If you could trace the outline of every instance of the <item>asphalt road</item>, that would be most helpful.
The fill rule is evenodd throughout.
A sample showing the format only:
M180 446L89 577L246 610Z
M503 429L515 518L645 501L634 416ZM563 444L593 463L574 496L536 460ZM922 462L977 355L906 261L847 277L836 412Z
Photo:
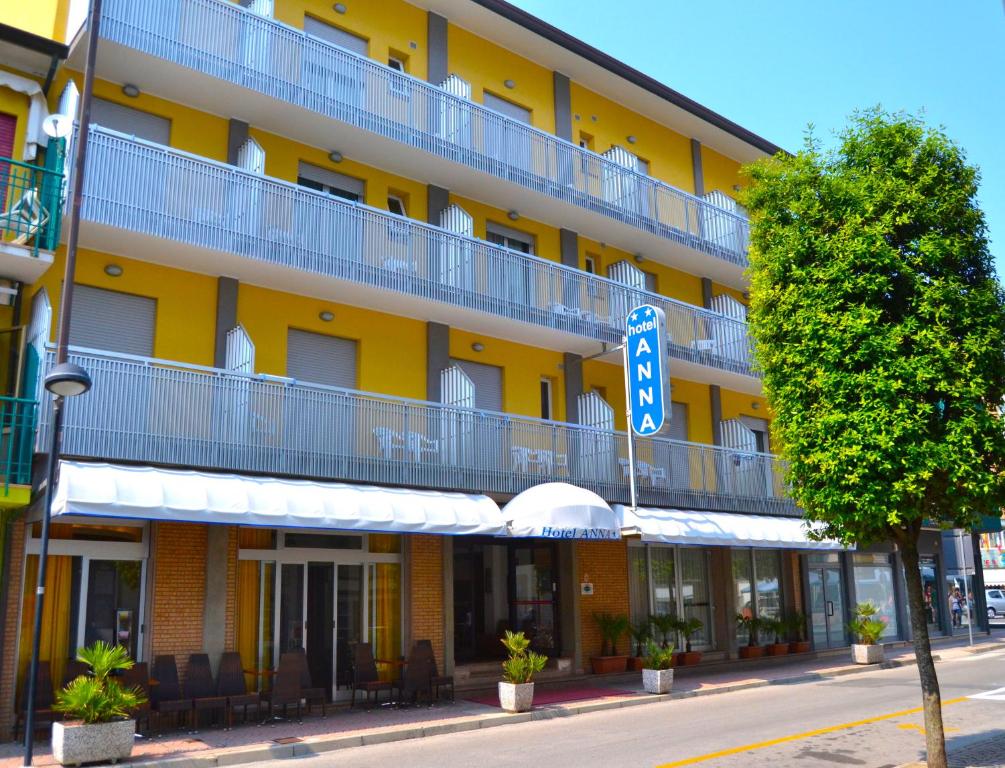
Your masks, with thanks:
M496 728L344 750L297 760L297 768L351 767L356 768L485 768L498 766L560 768L613 768L623 766L709 766L714 768L844 766L887 768L923 757L924 741L917 669L912 667L859 674L827 681L777 686ZM1005 740L1005 652L995 652L938 664L950 751L995 737ZM266 764L270 768L292 768L289 759ZM997 690L990 698L969 698Z

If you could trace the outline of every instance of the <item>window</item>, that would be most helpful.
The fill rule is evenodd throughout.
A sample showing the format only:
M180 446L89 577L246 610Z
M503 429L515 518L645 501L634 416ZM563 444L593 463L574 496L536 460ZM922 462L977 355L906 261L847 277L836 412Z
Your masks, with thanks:
M91 107L91 122L120 132L163 145L170 145L171 120L100 98L94 98Z
M359 535L348 535L319 533L287 532L284 536L284 548L338 549L361 550L363 546L363 537Z
M579 139L578 143L580 147L588 150L592 151L594 146L594 140L593 136L581 131L579 135Z
M596 258L593 256L587 255L584 260L584 267L586 272L592 274L597 274Z
M781 567L781 554L780 550L762 549L733 549L732 554L732 563L734 587L734 596L736 612L746 616L777 618L782 613ZM747 644L749 638L746 630L738 626L736 635L739 645ZM763 643L770 639L763 635L759 640Z
M495 95L487 91L483 92L483 102L486 107L514 119L529 125L532 124L532 114L531 110Z
M324 40L335 45L363 56L367 56L369 43L367 39L354 34L309 16L305 16L304 30L307 34Z
M552 382L549 378L541 377L540 386L541 418L547 420L553 419Z
M388 60L388 66L392 69L403 73L407 72L406 64L404 59L394 55L391 55Z
M287 376L302 381L350 389L355 388L357 377L357 341L294 329L289 329L287 351Z
M405 201L403 197L396 194L389 194L387 201L387 205L389 212L402 217L407 216L407 209Z
M302 186L355 202L363 202L365 195L365 181L304 162L300 162L297 183Z
M514 250L528 254L535 254L535 241L533 235L499 224L487 222L486 241Z
M73 294L73 322L71 326L70 345L148 357L153 356L156 309L156 299L83 285L76 285Z
M858 604L870 602L878 609L878 618L886 623L886 628L882 634L882 638L895 638L898 634L898 627L895 596L896 592L894 584L895 580L893 567L888 554L855 553L853 557L856 600Z
M650 171L650 162L647 160L641 158L637 158L637 171L644 175L649 175Z
M711 647L713 635L711 594L708 567L709 552L703 548L646 544L628 546L630 619L637 623L645 622L650 615L672 615L699 619L703 625L692 640L695 646ZM681 639L672 636L667 639L676 643Z
M658 280L657 275L649 272L643 272L646 290L651 293L658 293Z

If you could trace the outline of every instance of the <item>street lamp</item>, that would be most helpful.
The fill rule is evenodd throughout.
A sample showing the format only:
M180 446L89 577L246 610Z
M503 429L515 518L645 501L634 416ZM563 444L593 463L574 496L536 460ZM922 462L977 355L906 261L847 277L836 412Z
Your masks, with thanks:
M77 143L71 189L64 274L61 293L55 365L44 379L45 389L54 397L47 462L35 601L32 647L25 707L25 736L23 766L31 767L33 758L34 715L47 565L50 519L63 431L63 414L66 398L82 395L91 388L91 379L85 370L78 365L69 362L69 335L78 240L87 152L96 55L101 17L101 0L90 0L87 21L88 33ZM46 132L55 137L68 133L69 120L47 121Z

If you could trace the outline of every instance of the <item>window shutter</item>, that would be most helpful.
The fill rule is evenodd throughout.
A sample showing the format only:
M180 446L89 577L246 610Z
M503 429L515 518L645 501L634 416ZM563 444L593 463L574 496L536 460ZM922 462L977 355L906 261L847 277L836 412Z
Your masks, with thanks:
M287 376L302 381L355 390L357 384L357 342L353 340L293 329L288 330L287 364Z
M363 56L368 56L368 40L308 16L304 21L304 31L308 34Z
M15 133L17 121L16 117L12 115L0 113L0 157L13 159Z
M451 364L459 367L475 385L475 407L482 410L502 412L503 395L502 390L502 367L462 360L451 359Z
M147 357L153 356L156 307L155 299L83 285L75 285L73 295L73 320L70 331L70 345Z
M96 97L92 102L91 115L91 122L120 132L163 145L170 145L171 120Z
M483 97L484 106L489 108L504 115L529 125L532 123L531 117L532 115L531 111L521 106L507 100L494 95L488 92L484 92Z

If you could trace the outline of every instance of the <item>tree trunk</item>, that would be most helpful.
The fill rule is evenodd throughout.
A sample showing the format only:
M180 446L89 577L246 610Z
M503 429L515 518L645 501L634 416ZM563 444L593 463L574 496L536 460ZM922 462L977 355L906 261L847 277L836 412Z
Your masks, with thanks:
M918 531L904 531L903 537L898 537L900 545L905 576L913 641L922 690L928 768L947 768L947 762L940 690L929 639L918 553Z

